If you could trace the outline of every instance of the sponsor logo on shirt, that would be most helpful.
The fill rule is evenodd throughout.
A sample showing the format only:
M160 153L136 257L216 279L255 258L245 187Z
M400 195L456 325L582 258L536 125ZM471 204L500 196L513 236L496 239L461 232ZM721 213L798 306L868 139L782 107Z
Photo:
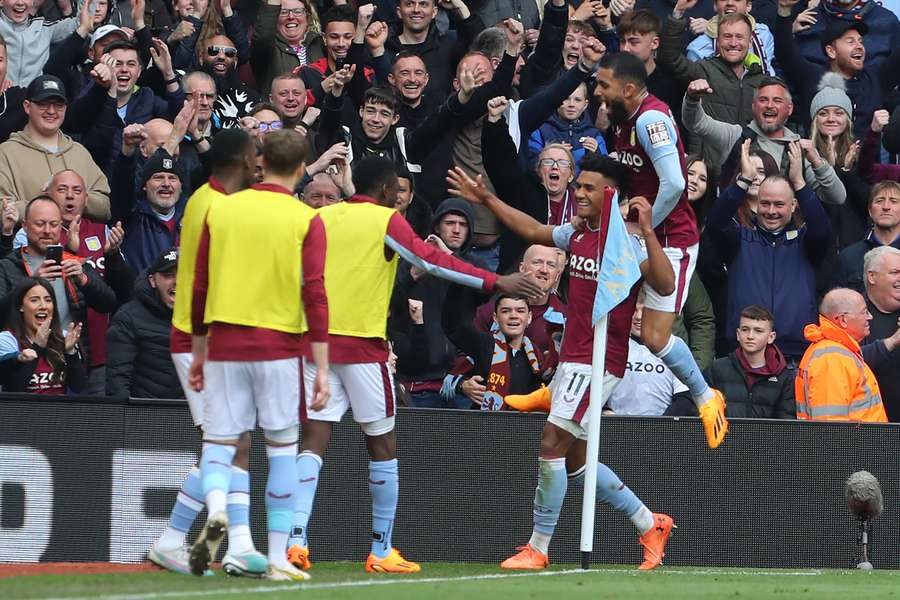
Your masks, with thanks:
M667 126L664 121L657 121L647 125L646 127L651 146L655 148L666 145L671 144L672 140Z

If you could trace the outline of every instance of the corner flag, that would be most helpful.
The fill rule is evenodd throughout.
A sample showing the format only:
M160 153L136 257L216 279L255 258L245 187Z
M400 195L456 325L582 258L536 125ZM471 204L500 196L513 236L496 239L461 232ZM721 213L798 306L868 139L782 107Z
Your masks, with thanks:
M627 298L632 287L641 277L640 269L627 231L618 206L618 192L606 186L604 205L600 221L600 241L598 249L598 281L592 315L592 323L596 326L598 321L620 303Z

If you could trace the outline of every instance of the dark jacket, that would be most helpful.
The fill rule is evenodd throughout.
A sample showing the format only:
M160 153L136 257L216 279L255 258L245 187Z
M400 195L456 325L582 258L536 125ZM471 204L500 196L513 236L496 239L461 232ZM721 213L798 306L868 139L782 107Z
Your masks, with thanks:
M194 33L178 42L171 51L174 70L181 70L188 72L199 69L201 65L198 55L196 46L199 40L202 29L203 23L199 18L190 16L186 19L194 25ZM246 26L238 13L234 12L230 18L221 17L224 33L233 43L237 52L237 61L239 65L248 62L250 58L250 49ZM201 52L205 52L206 48L200 48Z
M770 346L781 358L781 368L775 375L751 377L752 386L748 381L735 351L725 357L717 359L704 373L707 383L724 394L727 400L726 416L730 418L751 418L792 419L796 418L796 407L794 395L794 371L785 368L784 359L777 347Z
M72 322L86 323L88 306L99 313L112 313L117 307L116 294L88 262L83 262L83 271L88 279L86 285L80 287L67 279L66 290L66 300L69 305ZM24 247L12 252L0 261L0 314L6 315L10 311L12 299L10 294L17 284L27 277L28 273L22 254ZM90 348L88 327L84 327L79 345L84 354ZM85 356L84 364L90 364L89 357Z
M865 295L865 283L863 267L864 256L868 251L883 245L870 230L865 238L845 248L839 255L831 287L848 287ZM895 248L900 249L900 236L889 244Z
M594 125L587 110L575 121L568 121L564 119L556 112L532 134L528 141L528 165L531 170L536 167L538 157L544 146L551 143L565 143L570 145L575 161L573 172L578 171L578 166L586 151L581 140L586 137L595 139L598 143L598 153L607 155L607 147L602 134Z
M174 223L174 230L170 229L165 222L161 221L151 207L143 191L136 196L134 191L136 150L132 157L122 156L116 161L111 182L110 200L112 216L112 222L122 221L125 231L125 237L121 249L126 261L135 273L143 272L162 252L176 246L179 237L181 220L187 201L184 188L175 208Z
M143 124L155 118L162 118L172 121L184 105L184 94L180 85L178 91L173 93L167 93L165 99L158 96L149 88L141 87L130 97L124 120L117 114L117 99L108 96L90 131L84 138L83 143L96 163L109 179L111 175L114 163L121 152L122 142L122 132L127 125L138 123ZM89 94L94 85L92 84L84 94Z
M268 3L262 3L259 8L251 44L250 64L259 90L262 97L267 97L274 77L300 66L300 61L291 46L277 35L277 20L282 4L273 5ZM325 56L324 44L319 34L308 31L302 43L307 52L307 59L310 63Z
M45 393L53 395L59 395L69 392L77 394L83 392L87 386L87 378L84 365L84 359L78 351L73 354L64 354L65 362L65 388L58 392L50 391L42 391L38 388L32 387L33 379L36 373L39 379L42 374L37 373L40 359L44 359L46 355L46 349L26 342L20 345L22 350L30 348L37 352L39 359L26 362L21 362L15 359L0 362L0 382L3 392L12 393ZM48 376L50 367L47 365L48 371L43 374Z
M106 371L106 392L108 396L150 398L180 398L184 396L169 350L169 339L172 309L167 307L159 297L157 290L151 287L146 272L137 279L134 291L134 299L122 306L115 315L109 329L107 341L109 354Z
M670 17L676 3L674 0L638 0L635 4L635 10L647 9L654 13L663 21ZM716 13L713 3L709 2L697 2L694 7L687 11L683 17L684 19L697 18L711 19ZM695 36L688 28L684 28L682 40L683 47L686 47ZM756 3L754 3L754 10L756 7Z
M739 79L730 67L718 55L695 62L689 60L684 54L683 36L687 23L685 19L675 19L671 17L665 20L660 37L660 45L657 52L657 62L685 85L696 79L706 79L714 92L703 99L703 108L709 116L716 120L734 124L743 124L753 120L752 107L753 94L766 75L759 64L752 64ZM696 151L697 144L692 140L692 151Z
M900 81L900 47L895 47L885 59L877 61L867 55L863 69L852 78L844 80L847 94L853 105L853 131L855 139L862 139L869 129L874 111L883 108L884 98ZM793 92L799 94L793 118L808 126L810 122L809 106L818 89L822 75L826 73L828 66L807 58L792 31L793 17L778 17L774 32L777 61L785 74ZM869 34L864 39L867 50L869 46Z
M454 78L457 64L467 50L472 41L485 26L478 14L473 14L467 19L456 22L456 29L443 34L439 33L436 23L432 22L426 40L419 44L403 44L398 37L402 30L402 23L391 31L385 46L392 63L397 53L404 51L416 54L423 60L429 75L429 81L424 92L443 100L451 90L451 83Z
M426 276L413 281L409 263L403 261L399 267L392 298L391 316L389 323L390 338L394 344L393 349L398 358L397 367L398 379L405 382L418 381L435 381L439 383L453 365L456 354L456 348L445 335L441 327L444 301L450 283L442 279ZM471 205L466 201L459 198L450 198L441 203L435 212L431 230L435 230L442 217L449 213L463 214L469 224L468 237L455 256L469 262L466 251L470 248L474 221ZM408 299L417 299L423 301L423 325L413 324L409 316Z
M737 331L741 309L751 304L758 304L770 310L775 316L775 329L778 334L779 346L788 358L800 357L808 344L803 335L803 327L817 320L815 268L823 260L831 230L828 218L817 196L807 185L794 193L806 222L800 229L789 223L781 233L773 234L759 227L750 228L741 225L733 216L746 197L745 191L733 185L724 190L707 217L707 229L713 242L717 246L728 269L728 299L725 331Z

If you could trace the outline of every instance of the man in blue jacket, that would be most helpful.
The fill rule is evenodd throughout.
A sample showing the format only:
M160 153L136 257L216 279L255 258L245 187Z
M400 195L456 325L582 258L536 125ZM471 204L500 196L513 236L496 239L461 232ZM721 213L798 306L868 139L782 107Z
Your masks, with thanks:
M741 170L734 185L724 190L707 217L707 230L729 269L726 326L728 331L737 331L742 308L755 303L775 314L775 330L779 332L779 346L791 365L799 361L808 343L803 336L803 327L817 320L815 272L825 255L831 230L830 221L818 198L804 180L800 142L790 142L788 149L790 162L789 179L781 175L768 176L760 185L758 196L758 211L753 227L742 226L735 217L735 213L744 202L754 171L749 155L750 142L746 141L741 148ZM797 225L794 216L798 205L805 221L804 225Z

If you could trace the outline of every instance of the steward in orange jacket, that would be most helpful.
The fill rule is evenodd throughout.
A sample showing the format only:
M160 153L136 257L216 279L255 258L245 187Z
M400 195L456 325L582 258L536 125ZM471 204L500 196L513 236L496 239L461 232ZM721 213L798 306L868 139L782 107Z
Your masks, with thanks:
M879 422L888 422L882 401L878 383L873 373L863 358L859 344L845 327L841 327L834 319L850 317L853 313L840 313L832 319L820 314L818 324L809 324L804 329L804 337L812 343L802 357L795 382L795 391L798 419Z

